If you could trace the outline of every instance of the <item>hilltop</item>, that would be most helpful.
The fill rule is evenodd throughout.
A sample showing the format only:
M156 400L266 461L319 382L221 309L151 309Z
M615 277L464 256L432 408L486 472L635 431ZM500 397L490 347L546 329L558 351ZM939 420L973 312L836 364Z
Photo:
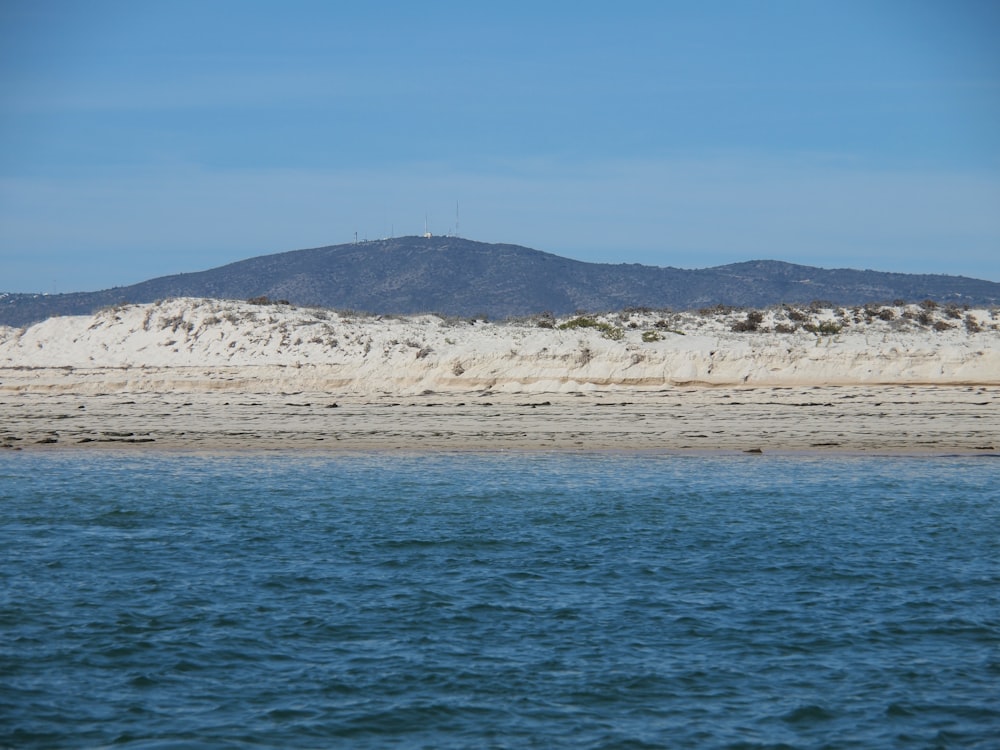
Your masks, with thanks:
M499 318L548 312L559 316L581 310L602 311L642 308L691 310L719 304L750 307L821 300L842 306L876 302L934 300L941 303L981 306L1000 305L1000 283L946 275L918 275L844 269L831 270L774 261L754 261L695 270L628 264L587 263L516 245L486 243L452 237L406 237L353 244L339 245L260 256L203 271L160 277L129 286L98 291L53 295L8 294L0 297L0 325L24 326L51 316L89 314L105 306L126 303L147 303L176 296L239 300L266 298L299 304L386 314L440 313L445 315Z

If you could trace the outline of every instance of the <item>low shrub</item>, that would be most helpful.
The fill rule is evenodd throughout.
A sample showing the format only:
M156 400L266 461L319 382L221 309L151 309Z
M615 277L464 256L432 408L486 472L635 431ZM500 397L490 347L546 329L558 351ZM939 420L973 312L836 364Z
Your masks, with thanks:
M191 321L186 321L182 313L172 316L163 318L160 322L160 329L163 330L170 327L172 331L176 333L179 329L183 329L187 332L191 332L195 326Z
M754 310L749 312L744 320L735 322L732 326L731 330L735 332L754 332L758 331L763 320L763 313L759 311Z
M787 308L787 317L792 321L801 323L808 321L809 317L807 314L796 308Z
M808 324L802 327L808 331L820 335L834 335L839 333L843 330L843 325L832 321L824 321L819 324Z
M601 324L595 319L590 317L580 316L558 325L559 330L571 330L579 328L597 328Z
M605 322L599 321L591 317L579 316L563 323L557 327L561 330L572 330L582 328L593 328L601 331L604 337L613 340L620 340L624 337L625 333L623 329L611 325Z

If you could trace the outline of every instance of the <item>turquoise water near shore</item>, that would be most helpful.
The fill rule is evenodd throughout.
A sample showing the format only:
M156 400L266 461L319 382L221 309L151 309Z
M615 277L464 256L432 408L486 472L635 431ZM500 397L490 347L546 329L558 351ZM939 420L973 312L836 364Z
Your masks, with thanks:
M767 747L996 747L1000 727L1000 461L989 457L902 458L568 454L368 454L328 456L89 453L81 452L0 454L0 747L251 748L280 747L522 748Z

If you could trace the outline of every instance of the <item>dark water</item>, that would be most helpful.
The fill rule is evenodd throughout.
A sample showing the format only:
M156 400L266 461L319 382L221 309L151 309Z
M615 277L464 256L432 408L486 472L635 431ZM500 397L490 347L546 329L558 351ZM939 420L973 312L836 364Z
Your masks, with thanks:
M400 747L410 748L877 747L1000 747L1000 462L987 458L822 458L577 455L395 455L304 458L287 455L216 456L7 453L0 457L0 747L37 748L122 746L127 748Z

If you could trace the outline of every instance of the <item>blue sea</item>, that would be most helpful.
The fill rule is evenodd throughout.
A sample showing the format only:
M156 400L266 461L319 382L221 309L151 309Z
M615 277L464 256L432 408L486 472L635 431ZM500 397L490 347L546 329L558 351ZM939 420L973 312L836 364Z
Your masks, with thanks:
M74 452L0 453L0 748L1000 748L1000 461L993 457L888 457L519 453L303 455L272 453L217 455Z

